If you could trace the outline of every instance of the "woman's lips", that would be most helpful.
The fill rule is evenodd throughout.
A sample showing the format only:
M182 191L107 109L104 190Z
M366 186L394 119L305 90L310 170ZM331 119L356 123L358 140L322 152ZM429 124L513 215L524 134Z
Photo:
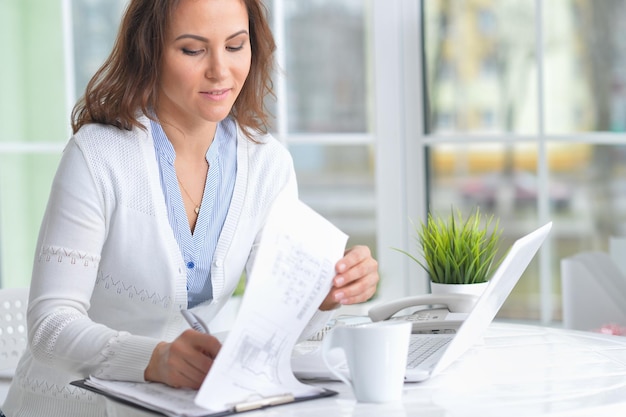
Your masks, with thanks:
M230 89L221 89L219 90L214 90L207 92L201 92L202 95L209 100L218 101L224 100L229 95L230 91Z

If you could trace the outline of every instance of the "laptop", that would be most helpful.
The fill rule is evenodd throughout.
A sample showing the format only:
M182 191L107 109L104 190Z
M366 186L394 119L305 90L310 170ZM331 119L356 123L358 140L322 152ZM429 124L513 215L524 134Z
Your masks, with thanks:
M550 222L516 241L493 275L484 291L471 310L452 332L412 333L405 377L406 382L416 382L423 381L439 373L480 340L551 230L552 222ZM295 376L301 379L319 379L336 380L321 358L321 345L323 337L319 337L297 344L292 354L291 365ZM355 325L370 321L369 317L357 317L344 324ZM340 355L330 359L338 363L346 362ZM340 368L347 372L347 365L343 363ZM458 315L454 315L454 320L458 321Z

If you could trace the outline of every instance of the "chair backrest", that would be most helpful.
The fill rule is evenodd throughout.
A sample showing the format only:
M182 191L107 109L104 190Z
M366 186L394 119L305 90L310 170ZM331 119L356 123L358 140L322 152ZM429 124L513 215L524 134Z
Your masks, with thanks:
M581 252L575 255L561 260L562 299L563 309L563 324L565 328L580 330L598 330L605 325L614 325L626 326L626 275L617 267L607 252Z
M611 258L616 265L626 276L626 256L624 256L626 253L626 236L611 236L609 239L609 254Z
M0 289L0 373L4 374L13 372L19 360L27 345L26 310L27 308L29 288L7 288L5 289Z

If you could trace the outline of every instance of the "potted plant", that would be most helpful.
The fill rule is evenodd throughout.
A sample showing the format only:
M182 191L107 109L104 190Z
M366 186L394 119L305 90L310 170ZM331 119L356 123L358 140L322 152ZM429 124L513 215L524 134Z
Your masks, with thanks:
M426 270L430 277L432 293L441 292L442 285L446 287L448 292L457 292L474 294L478 295L482 292L497 264L496 257L502 230L499 226L499 221L492 216L483 216L478 207L464 220L461 212L452 210L449 216L445 217L437 216L429 213L426 222L421 222L419 226L414 225L416 236L416 242L422 256L422 260L408 252L397 249L408 256Z

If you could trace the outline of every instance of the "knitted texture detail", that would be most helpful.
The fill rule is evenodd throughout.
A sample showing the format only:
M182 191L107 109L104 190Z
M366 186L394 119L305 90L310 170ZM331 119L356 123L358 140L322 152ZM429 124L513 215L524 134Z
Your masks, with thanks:
M151 197L152 193L149 180L146 175L134 175L138 172L144 172L148 171L142 150L142 142L146 141L136 132L121 131L111 126L93 125L86 125L85 136L89 139L80 141L81 148L89 155L87 159L91 161L93 169L93 173L97 186L104 190L104 195L115 195L116 203L153 217L155 212ZM112 153L115 157L111 158Z
M88 267L93 267L97 268L100 260L100 256L86 253L71 249L53 246L48 246L42 248L38 258L39 262L45 261L46 262L60 262L58 263L68 262L73 265Z
M116 279L110 275L105 275L100 271L98 274L96 281L96 285L108 291L112 291L121 296L125 296L130 299L134 299L153 304L160 304L167 309L171 304L171 298L168 296L163 296L155 292L151 292L145 289L140 289L131 284L125 284L121 279Z
M249 160L248 164L254 171L253 177L260 180L250 185L257 188L255 192L255 203L246 205L247 212L243 212L244 216L255 217L259 215L265 215L265 211L271 206L276 196L276 193L280 191L285 183L289 180L291 172L290 171L291 165L280 165L281 169L277 169L276 161L290 160L288 152L284 146L277 142L269 141L268 137L263 137L258 139L263 143L248 145L254 147L263 147L263 152L249 152L248 156Z
M42 380L27 378L21 380L20 385L26 391L62 399L74 399L86 401L94 401L96 398L94 394L81 388L75 387L69 384L61 386L56 384L52 384Z
M37 329L32 341L31 348L35 356L51 358L59 336L66 326L67 326L74 321L85 317L79 313L68 310L61 310L52 313L44 319L42 323Z

